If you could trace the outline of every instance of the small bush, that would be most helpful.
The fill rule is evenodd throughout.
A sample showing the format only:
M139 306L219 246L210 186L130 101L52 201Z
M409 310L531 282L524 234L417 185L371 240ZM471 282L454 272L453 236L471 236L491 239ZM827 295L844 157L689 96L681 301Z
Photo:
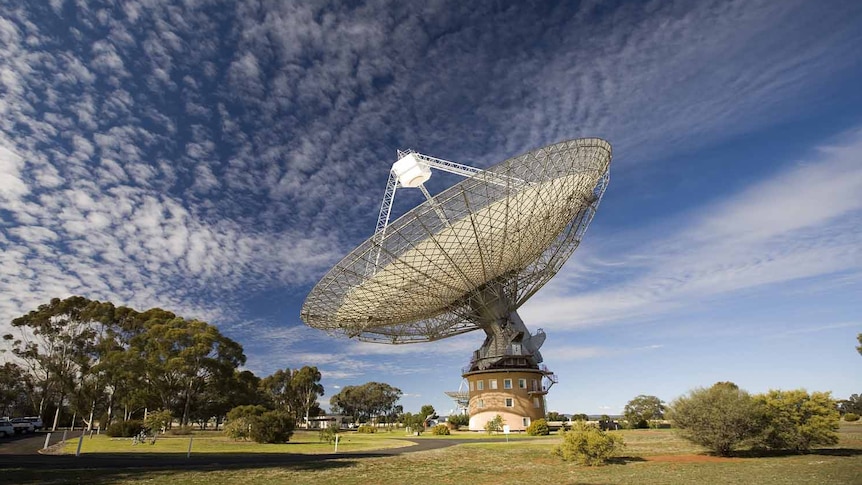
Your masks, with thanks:
M450 431L448 426L444 424L440 424L435 426L432 428L432 434L435 435L450 435Z
M106 434L111 437L132 437L138 435L144 428L143 422L139 420L129 420L125 421L114 421L106 430Z
M278 411L267 411L262 414L251 419L249 435L252 440L258 443L283 443L288 442L293 433L295 422L294 418L290 414Z
M544 419L539 419L533 422L526 428L526 433L531 436L545 436L550 434L550 429L546 420Z
M372 434L377 432L376 428L370 425L362 425L357 428L357 432L359 433Z
M790 450L803 453L816 445L835 445L838 441L839 416L835 401L831 399L830 393L818 392L809 393L802 389L789 391L771 390L766 393L755 396L755 400L759 403L764 411L766 425L760 444L772 450Z
M494 432L501 432L503 429L504 421L501 415L497 414L492 420L490 420L486 423L484 427L485 431L489 434L491 434Z
M552 453L566 461L575 461L582 465L595 466L604 464L613 456L623 449L625 445L621 436L608 433L583 422L574 422L571 430L563 433L563 442L553 448Z
M847 422L854 422L859 420L860 419L859 415L851 412L850 413L846 413L844 416L844 420Z
M172 416L170 410L161 410L159 411L155 411L148 414L144 422L144 426L149 432L154 434L158 432L166 430L170 425L172 421Z
M326 442L331 445L333 444L338 433L339 429L337 425L332 422L327 428L322 428L319 432L319 442Z
M228 412L227 417L227 421L224 427L225 434L229 437L235 440L246 440L251 439L251 427L255 417L260 416L267 411L263 406L257 405L244 405L235 407Z

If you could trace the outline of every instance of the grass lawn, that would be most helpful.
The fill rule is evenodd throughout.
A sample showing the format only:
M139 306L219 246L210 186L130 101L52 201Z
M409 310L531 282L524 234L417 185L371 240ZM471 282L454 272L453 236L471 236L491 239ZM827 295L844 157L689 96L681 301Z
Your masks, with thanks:
M522 484L538 480L551 484L686 484L691 483L714 484L862 484L862 425L842 425L839 444L829 449L816 450L809 454L766 457L718 458L705 454L702 449L679 438L670 430L637 430L620 432L627 443L624 456L606 467L583 467L563 462L550 454L550 449L559 438L531 441L513 440L509 443L470 443L437 450L412 453L389 457L359 458L347 456L340 459L261 467L214 468L202 470L113 470L59 471L7 470L5 474L13 483L170 483L174 485L227 483L236 484L305 483L346 485L371 483L382 484L425 483L482 485L487 484ZM384 444L389 438L384 434L361 437L367 445ZM310 448L317 445L296 443Z
M333 453L333 446L319 441L317 431L296 431L288 444L260 444L249 441L236 441L224 436L221 432L205 431L192 434L192 453L291 453L312 454ZM92 453L129 453L133 454L152 453L174 453L183 454L187 453L190 436L177 436L167 435L159 436L154 444L145 443L133 445L131 438L111 438L104 435L90 437L84 437L81 454ZM388 433L360 434L355 432L342 434L339 441L339 452L375 450L408 446L412 443L394 439L404 437L403 433ZM62 450L62 454L76 454L78 440L69 440Z

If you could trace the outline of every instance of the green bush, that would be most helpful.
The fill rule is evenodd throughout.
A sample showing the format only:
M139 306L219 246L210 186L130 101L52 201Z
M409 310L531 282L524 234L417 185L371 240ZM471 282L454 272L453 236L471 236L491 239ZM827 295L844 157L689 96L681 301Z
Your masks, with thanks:
M490 434L494 432L501 432L503 429L504 421L501 415L497 414L493 419L488 421L485 425L484 428L487 433Z
M247 440L251 438L251 426L254 418L261 415L267 411L265 407L258 405L243 405L235 407L229 411L226 417L227 419L224 429L226 435L235 440Z
M145 428L152 433L156 433L167 429L170 425L172 421L172 416L170 410L162 410L158 411L150 412L147 416L144 422Z
M767 393L755 396L755 400L760 404L764 412L766 425L762 438L761 444L770 449L805 452L815 445L832 445L838 443L839 414L829 392L814 392L810 394L803 389L787 391L772 390Z
M249 435L252 440L258 443L283 443L288 442L293 433L295 422L294 418L290 414L279 411L267 411L251 419Z
M139 420L129 420L125 421L114 421L106 430L106 434L111 437L132 437L138 435L144 428L143 422Z
M462 426L469 426L469 416L465 414L454 414L456 415L451 415L447 418L447 422L457 429Z
M844 420L848 422L854 422L859 420L860 419L859 415L851 412L844 414Z
M323 442L327 442L329 445L333 444L337 435L339 430L338 426L334 423L330 423L326 428L322 428L319 432L319 441Z
M742 445L754 442L763 430L763 413L760 407L750 395L731 382L720 382L707 389L701 388L690 391L688 395L679 398L671 404L669 416L682 437L697 444L704 446L719 455L726 456Z
M376 428L370 425L365 424L367 425L362 425L358 427L356 431L359 433L372 434L377 432Z
M563 433L562 443L554 447L552 453L566 461L574 461L580 464L591 466L603 465L613 456L623 449L625 445L621 436L605 432L594 426L579 421L573 423L571 430Z
M539 419L533 422L526 428L526 433L531 436L545 436L550 434L550 429L546 420L544 419Z
M450 431L448 426L444 424L438 424L432 428L432 434L435 435L450 435Z

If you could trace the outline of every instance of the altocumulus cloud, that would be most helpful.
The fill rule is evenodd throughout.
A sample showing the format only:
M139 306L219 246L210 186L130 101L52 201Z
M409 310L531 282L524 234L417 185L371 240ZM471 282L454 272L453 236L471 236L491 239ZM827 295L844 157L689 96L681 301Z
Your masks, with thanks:
M671 310L696 305L747 289L775 286L802 279L848 277L848 283L862 277L862 187L862 129L856 129L820 148L771 177L743 189L714 204L693 209L676 218L633 230L604 241L591 241L592 251L580 254L579 272L566 272L549 285L548 291L538 296L526 313L530 319L548 327L572 328L599 324L633 322L665 315Z
M803 98L849 65L860 34L846 28L858 6L824 9L805 1L699 2L624 4L607 16L597 5L492 5L434 1L418 7L385 1L306 4L287 2L55 2L9 2L0 13L0 268L0 324L52 297L77 293L141 307L160 305L191 316L227 320L246 294L269 288L303 288L369 231L394 148L414 147L435 155L483 166L545 143L580 135L599 135L616 141L617 158L627 164L766 124L767 117L801 108L783 100ZM761 26L777 23L784 27L766 40Z

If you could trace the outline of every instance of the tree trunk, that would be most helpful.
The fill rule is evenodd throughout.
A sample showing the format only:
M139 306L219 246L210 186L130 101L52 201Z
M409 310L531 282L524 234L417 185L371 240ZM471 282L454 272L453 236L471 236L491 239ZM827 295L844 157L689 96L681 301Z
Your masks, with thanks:
M191 380L187 387L185 395L185 400L182 419L181 422L181 427L185 427L188 422L188 417L190 408L191 392L192 385Z
M60 409L62 408L63 403L65 399L65 395L61 394L56 411L55 412L54 423L53 421L52 431L56 431L58 425Z
M87 424L87 431L91 431L93 428L93 420L95 408L95 400L93 400L91 407L91 409L89 415L89 421L85 424Z

